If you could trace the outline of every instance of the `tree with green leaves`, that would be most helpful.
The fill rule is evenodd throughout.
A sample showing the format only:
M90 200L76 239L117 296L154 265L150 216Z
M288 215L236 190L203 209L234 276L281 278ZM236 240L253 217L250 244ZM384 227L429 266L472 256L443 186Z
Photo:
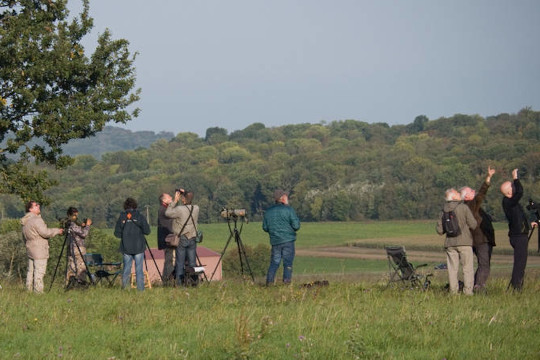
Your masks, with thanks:
M82 0L82 13L70 18L66 0L0 0L0 145L0 193L16 194L24 200L31 199L42 202L48 202L42 192L54 184L42 166L38 169L32 164L45 164L61 170L72 163L72 158L63 154L62 146L72 139L89 137L102 130L108 122L125 123L138 115L139 109L128 110L131 104L139 100L140 89L135 90L135 54L130 53L127 39L113 40L108 30L99 36L95 51L88 57L81 42L93 27L93 20L89 15L89 0Z

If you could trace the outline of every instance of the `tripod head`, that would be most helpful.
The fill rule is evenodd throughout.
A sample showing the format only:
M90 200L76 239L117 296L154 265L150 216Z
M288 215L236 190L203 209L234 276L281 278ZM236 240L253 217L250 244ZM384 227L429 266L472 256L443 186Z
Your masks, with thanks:
M526 207L527 210L532 213L533 221L539 226L533 227L533 228L529 235L528 239L530 240L531 237L535 229L535 228L540 226L540 216L538 204L534 202L532 198L530 198L529 201L528 205ZM538 233L538 243L537 252L540 253L540 230Z
M73 216L68 216L64 218L57 218L60 224L60 227L63 228L66 234L70 227L74 222L75 225L83 227L87 225L87 220L89 219L83 219L81 222L76 215L71 215Z
M529 200L528 206L527 204L526 209L532 213L534 218L533 222L534 221L538 223L539 223L540 219L540 216L538 204L534 202L534 201L531 197Z

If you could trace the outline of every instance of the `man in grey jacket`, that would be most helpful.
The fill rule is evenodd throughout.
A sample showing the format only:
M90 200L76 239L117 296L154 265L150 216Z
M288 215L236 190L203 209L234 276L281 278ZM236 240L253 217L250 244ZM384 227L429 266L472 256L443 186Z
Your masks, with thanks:
M447 258L447 265L449 280L450 293L457 294L459 289L458 276L459 265L461 262L464 280L464 286L463 291L465 295L473 295L474 278L473 257L473 249L472 251L473 241L471 231L476 228L477 222L468 206L461 201L461 195L453 188L447 190L445 195L446 201L437 223L436 230L439 235L443 235L444 231L442 221L443 212L448 212L453 211L458 221L461 234L451 237L447 235L444 246L446 250Z
M63 234L63 229L59 228L48 228L41 216L40 204L34 201L29 201L26 206L26 214L21 220L23 234L27 251L28 261L28 269L27 273L26 286L29 291L33 291L37 293L42 293L44 286L43 279L46 271L47 263L49 256L49 244L47 240L55 236Z
M196 259L196 249L197 245L196 240L199 209L198 205L192 205L194 195L192 191L186 191L179 189L181 191L176 191L174 198L165 211L165 216L173 219L172 225L174 234L180 237L180 241L176 251L176 264L175 268L177 285L181 286L184 285L185 263L187 257L188 266L193 268L197 266ZM183 206L176 206L180 200Z

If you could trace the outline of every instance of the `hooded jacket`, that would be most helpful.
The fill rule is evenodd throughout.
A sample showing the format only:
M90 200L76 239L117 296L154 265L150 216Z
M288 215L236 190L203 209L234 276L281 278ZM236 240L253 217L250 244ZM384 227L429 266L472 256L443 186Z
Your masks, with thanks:
M20 221L27 251L27 254L30 259L38 260L47 259L49 258L49 246L48 239L60 234L62 229L56 228L48 228L41 216L28 211Z
M459 225L461 232L461 234L455 237L446 237L444 246L445 248L457 246L473 246L473 241L471 231L477 227L477 222L468 206L461 201L457 201L448 201L444 204L443 209L440 214L439 219L437 223L436 230L439 235L443 235L442 216L444 212L454 211L458 220Z
M145 217L136 209L127 209L120 214L116 224L114 234L116 237L121 239L119 251L124 254L133 255L139 254L144 252L146 248L146 239L144 235L149 235L151 230Z

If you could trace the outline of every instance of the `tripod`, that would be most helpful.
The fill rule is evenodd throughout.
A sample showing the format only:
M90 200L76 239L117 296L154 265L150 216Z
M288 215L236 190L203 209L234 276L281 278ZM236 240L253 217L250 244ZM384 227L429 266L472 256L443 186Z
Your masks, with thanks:
M73 249L72 257L73 256L75 264L75 249L71 246L74 244L78 253L83 261L84 265L86 269L86 276L88 277L90 285L95 285L90 273L90 270L86 261L79 246L71 234L69 223L64 229L66 233L64 237L64 241L62 247L53 275L50 286L48 291L50 291L55 280L56 276L64 250L67 244L69 248L66 252L66 262L65 275L67 276L68 269L69 263L69 249L72 249ZM74 285L71 281L65 285L65 289L67 290ZM67 243L69 238L69 244Z
M244 245L243 244L240 236L243 226L244 222L243 220L242 224L239 230L237 224L238 220L238 216L234 215L227 218L227 222L230 234L222 253L210 278L212 280L217 269L233 237L237 245L238 254L240 263L241 274L244 275L244 261L252 281L255 281L253 273L249 264ZM234 224L234 228L231 228L231 219ZM244 218L242 216L242 221Z
M153 254L145 236L145 239L146 245L153 261L160 278L163 284L163 277L160 271ZM146 257L144 259L147 272L148 270L148 265L147 267Z

